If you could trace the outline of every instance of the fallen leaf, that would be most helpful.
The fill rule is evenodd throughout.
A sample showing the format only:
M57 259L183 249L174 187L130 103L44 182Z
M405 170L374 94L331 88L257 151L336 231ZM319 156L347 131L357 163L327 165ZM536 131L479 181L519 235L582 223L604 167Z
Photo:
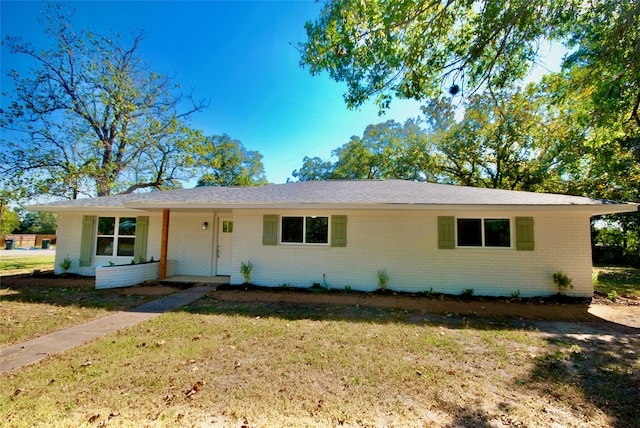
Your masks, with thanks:
M156 342L156 346L161 346L166 344L166 341L164 340L159 340L161 341Z
M202 336L202 334L199 334L195 336L195 338L194 336L192 340L194 341L199 340Z
M100 416L100 414L95 414L90 417L89 416L88 423L94 423Z
M80 365L84 367L92 365L92 362L88 360L85 361L85 362Z
M139 347L145 347L146 345L146 343L144 342L141 343L136 346Z
M188 398L189 398L198 392L201 386L205 384L204 383L202 380L198 380L194 386L189 390L185 393L187 399Z

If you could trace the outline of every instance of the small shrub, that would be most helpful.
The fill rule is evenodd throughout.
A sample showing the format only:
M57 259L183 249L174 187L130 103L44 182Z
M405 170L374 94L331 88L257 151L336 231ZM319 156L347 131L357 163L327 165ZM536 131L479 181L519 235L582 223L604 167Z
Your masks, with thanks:
M283 289L290 288L290 283L283 283L279 285L279 288Z
M249 283L250 281L251 274L253 267L252 263L250 261L244 262L245 261L241 262L240 271L243 276L244 283Z
M71 259L67 256L59 263L60 268L64 270L65 272L69 270L71 267L72 263Z
M385 269L378 271L378 287L383 290L387 288L388 282L390 278Z
M552 276L553 280L555 284L558 289L559 294L565 294L568 289L572 289L573 287L572 283L572 279L565 274L565 273L561 271L556 271Z
M516 299L520 297L520 293L521 293L519 289L517 290L516 291L511 293L511 297Z
M344 290L346 292L351 292L352 290L350 286L351 285L345 285Z
M474 293L474 289L472 288L468 288L463 290L462 291L460 295L460 296L465 297L471 297Z
M612 301L613 302L615 302L618 298L619 297L616 291L614 290L613 290L607 294L608 299Z

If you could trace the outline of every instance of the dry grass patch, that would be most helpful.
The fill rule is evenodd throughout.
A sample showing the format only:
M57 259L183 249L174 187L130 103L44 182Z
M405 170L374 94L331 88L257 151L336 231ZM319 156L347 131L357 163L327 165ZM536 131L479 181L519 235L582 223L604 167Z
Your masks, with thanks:
M181 311L173 312L47 360L38 365L4 376L0 385L0 419L10 427L46 425L65 426L341 426L502 426L631 427L638 421L638 335L622 335L611 341L550 336L535 331L519 330L481 319L438 318L438 323L422 312L349 306L222 302L208 296Z
M71 327L107 315L113 311L130 309L158 297L154 296L131 293L135 288L128 289L96 290L93 278L73 276L55 276L48 274L41 275L17 275L3 277L0 286L0 345L7 346L27 340L65 328Z

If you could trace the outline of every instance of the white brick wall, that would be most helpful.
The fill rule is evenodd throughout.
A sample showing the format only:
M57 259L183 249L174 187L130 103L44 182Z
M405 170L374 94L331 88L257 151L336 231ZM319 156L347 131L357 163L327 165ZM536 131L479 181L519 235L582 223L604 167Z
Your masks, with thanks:
M132 265L100 267L95 267L95 289L116 288L131 286L147 281L157 280L159 277L159 267L160 263L149 263ZM177 262L173 260L167 260L167 277L175 274Z
M54 271L57 275L65 271L58 265L68 256L71 260L71 267L68 272L84 275L93 276L95 273L95 267L79 267L79 255L81 239L83 215L61 213L58 215L57 226L56 251Z
M212 276L214 272L214 233L216 229L213 212L184 212L172 211L170 215L168 249L168 258L178 260L177 271L178 275ZM202 225L204 221L208 222L208 230L203 230Z
M115 257L97 256L93 255L91 259L91 266L83 267L79 267L79 256L81 241L83 216L85 213L77 214L60 213L58 216L56 254L55 261L55 273L59 274L64 272L59 265L65 257L69 257L72 262L69 272L90 276L94 276L96 267L109 265L110 260L116 264L126 264L131 261L131 257ZM162 213L153 213L133 214L130 212L112 212L104 215L113 216L125 216L148 215L149 217L147 252L147 260L153 259L160 260L160 240L162 225ZM86 213L89 215L95 215L95 213Z
M553 294L557 291L551 279L553 272L562 270L573 279L574 287L568 294L578 296L592 295L589 215L579 214L504 212L493 213L488 217L511 218L518 216L531 216L535 218L535 251L517 251L513 249L490 249L484 248L439 250L437 246L437 215L455 215L451 212L437 212L381 211L364 213L356 211L340 212L321 211L288 213L321 215L348 214L347 248L297 246L262 246L262 214L283 214L274 210L259 212L235 210L234 246L232 270L232 283L242 283L242 277L239 272L241 262L250 260L254 266L250 281L259 285L277 286L284 283L299 286L309 286L314 282L321 282L324 272L329 286L342 288L346 285L359 290L375 290L378 284L377 272L384 268L390 277L388 288L404 291L425 291L431 288L435 291L456 294L467 288L473 288L476 295L509 295L519 290L522 297ZM463 217L487 217L487 213L465 212Z
M498 211L493 213L465 211L464 217L503 217L530 216L535 220L535 251L517 251L513 249L469 249L439 250L437 246L437 216L458 215L450 211L322 211L235 210L233 214L234 223L231 283L241 283L240 263L250 260L254 266L251 279L254 284L273 286L288 284L305 287L321 281L324 272L329 286L341 288L348 284L352 289L372 290L377 288L377 271L383 269L390 275L389 288L404 291L434 291L458 294L464 289L473 288L476 295L509 295L519 290L522 297L553 294L557 291L551 279L552 273L561 270L573 279L574 288L568 294L578 296L592 296L590 229L588 214L547 211L522 212ZM177 275L215 275L215 246L216 216L213 211L191 212L171 211L168 258L177 261ZM347 248L297 246L262 246L262 214L283 214L318 215L347 214ZM130 258L92 258L93 267L80 268L78 263L82 223L82 214L61 214L58 218L58 231L55 272L60 273L59 262L68 255L72 261L71 272L94 276L96 266L107 265L110 259L118 264L130 262ZM147 213L150 217L147 258L159 260L162 213ZM203 221L210 223L208 230L202 230Z

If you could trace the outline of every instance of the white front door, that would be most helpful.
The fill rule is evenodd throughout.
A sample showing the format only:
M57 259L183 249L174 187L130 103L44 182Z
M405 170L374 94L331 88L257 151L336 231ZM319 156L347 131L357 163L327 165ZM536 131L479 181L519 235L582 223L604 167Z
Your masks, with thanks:
M233 226L233 222L232 218L221 218L218 219L218 231L216 255L217 259L217 265L216 275L230 275L231 271L232 242Z

